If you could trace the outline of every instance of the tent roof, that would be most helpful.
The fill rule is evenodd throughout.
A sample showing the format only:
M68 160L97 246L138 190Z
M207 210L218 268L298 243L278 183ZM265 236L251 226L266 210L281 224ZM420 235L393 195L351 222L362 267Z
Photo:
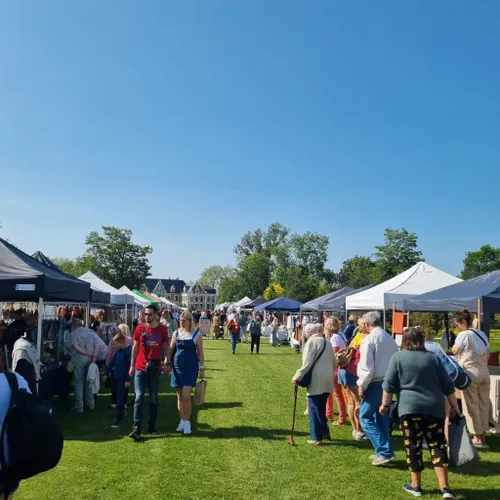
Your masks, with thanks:
M458 278L439 270L424 262L420 262L409 269L387 281L362 292L351 295L346 298L346 309L355 311L358 310L380 310L391 308L395 302L398 310L403 310L403 299L412 297L456 283L463 281Z
M105 282L92 272L90 270L78 278L91 284L92 288L110 294L110 304L117 305L124 305L126 304L133 305L134 301L130 298L128 294L120 291L114 287Z
M281 311L298 312L302 303L285 297L281 297L262 304L254 308L257 311Z
M89 284L68 275L55 268L51 268L30 256L6 241L0 238L0 301L10 301L33 302L42 298L46 301L57 302L88 302L90 298L90 288Z
M241 307L246 306L253 301L247 296L244 297L244 298L237 302L232 304L233 307Z
M47 257L40 251L36 251L32 256L32 257L40 262L51 268L59 270L59 268Z
M267 301L264 297L260 296L258 297L249 303L245 305L245 307L250 309L260 305L266 303Z
M334 291L322 296L312 300L302 305L300 308L301 311L322 311L326 310L322 306L330 300L340 297L345 296L345 294L349 292L355 290L349 287L345 287L340 290Z
M150 303L150 302L145 299L140 297L132 292L128 287L124 285L119 290L119 291L128 295L132 297L138 305L144 306Z
M145 294L140 291L136 289L132 290L132 292L144 301L147 301L148 304L152 303L157 304L158 304L158 301L145 295Z
M494 271L472 279L464 281L409 299L404 300L404 309L411 311L440 312L454 311L466 308L472 312L477 312L478 308L478 299L483 298L483 310L489 313L500 312L500 271Z

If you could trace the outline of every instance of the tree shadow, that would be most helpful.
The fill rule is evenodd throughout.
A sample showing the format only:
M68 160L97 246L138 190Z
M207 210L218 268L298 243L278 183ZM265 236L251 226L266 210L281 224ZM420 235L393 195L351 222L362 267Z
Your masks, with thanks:
M469 500L495 500L499 498L500 490L498 489L489 489L483 490L485 489L480 490L464 489L458 488L453 490L455 494L459 495L459 498L463 498Z

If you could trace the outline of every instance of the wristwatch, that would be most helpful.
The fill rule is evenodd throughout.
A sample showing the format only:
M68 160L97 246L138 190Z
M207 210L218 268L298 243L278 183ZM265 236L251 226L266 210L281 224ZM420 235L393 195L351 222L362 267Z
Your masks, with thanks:
M204 368L204 365L200 365L199 368L199 370L204 370L205 366Z

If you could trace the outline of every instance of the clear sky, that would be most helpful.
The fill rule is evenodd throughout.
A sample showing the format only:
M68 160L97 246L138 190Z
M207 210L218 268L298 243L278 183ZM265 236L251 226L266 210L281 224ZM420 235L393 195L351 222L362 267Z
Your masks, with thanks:
M244 232L278 220L298 232L317 231L330 236L329 265L334 269L353 254L369 255L382 240L384 227L404 227L418 234L426 261L451 273L459 273L465 252L487 242L499 246L500 130L500 6L499 0L355 1L240 0L154 1L99 0L26 2L3 0L0 6L0 235L30 253L38 249L50 256L75 257L83 252L85 235L105 224L133 229L136 242L154 246L151 261L155 277L197 278L206 265L233 263L232 249Z

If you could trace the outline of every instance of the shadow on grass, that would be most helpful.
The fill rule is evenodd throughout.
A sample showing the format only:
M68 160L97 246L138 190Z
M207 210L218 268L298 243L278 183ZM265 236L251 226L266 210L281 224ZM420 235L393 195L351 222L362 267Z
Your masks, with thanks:
M499 497L499 489L474 490L470 489L453 489L454 493L461 498L469 500L497 500Z

